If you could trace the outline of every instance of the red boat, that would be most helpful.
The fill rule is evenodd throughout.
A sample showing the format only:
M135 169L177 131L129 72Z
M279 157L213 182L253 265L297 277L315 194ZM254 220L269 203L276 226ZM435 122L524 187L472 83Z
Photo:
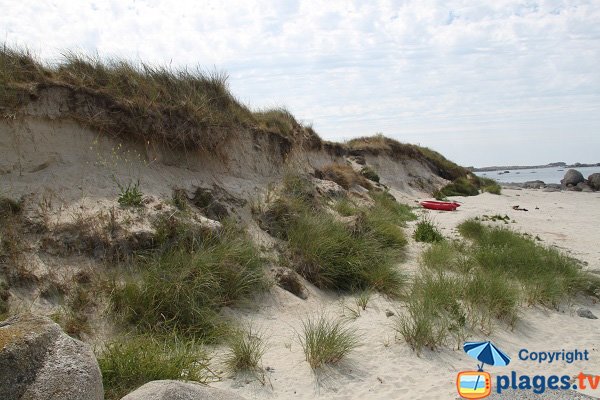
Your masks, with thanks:
M423 207L428 209L448 211L455 211L460 205L460 204L456 202L438 201L423 201L419 203Z

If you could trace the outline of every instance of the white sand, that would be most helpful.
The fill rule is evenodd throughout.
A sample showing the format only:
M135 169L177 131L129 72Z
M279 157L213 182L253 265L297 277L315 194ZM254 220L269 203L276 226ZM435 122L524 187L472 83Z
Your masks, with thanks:
M379 296L373 296L368 307L351 325L361 336L362 346L356 350L340 365L315 374L304 360L303 353L295 332L299 330L300 321L308 315L323 310L334 316L351 315L343 306L355 307L354 297L342 297L311 288L309 300L304 301L276 287L268 296L246 311L228 310L231 315L246 321L263 330L268 338L268 349L263 359L264 366L273 370L267 373L270 383L265 386L250 378L228 378L213 385L234 390L249 399L440 399L454 399L458 397L455 388L456 372L476 368L476 361L459 350L448 349L438 352L425 352L418 358L401 338L396 339L393 328L394 318L385 317L385 309L401 310L401 303L391 302ZM442 228L445 235L450 236L458 223L467 218L481 215L506 214L516 221L511 228L539 236L544 244L556 246L589 263L587 268L592 270L600 268L600 231L597 226L600 219L600 194L564 192L548 193L532 190L505 190L505 194L498 196L488 194L460 199L465 204L456 212L428 212ZM521 374L576 375L580 372L600 374L600 320L591 320L578 317L573 310L584 305L600 317L600 305L574 303L559 311L536 308L525 308L517 325L513 331L502 325L497 326L489 338L513 358L510 367L490 367L485 369L491 373L508 374L513 370ZM589 350L591 360L571 363L559 362L550 365L518 360L517 353L523 347L530 351ZM410 257L400 268L415 270L418 264L417 253L424 246L411 243ZM468 340L488 340L483 333L474 333ZM511 210L514 204L527 208L528 212Z

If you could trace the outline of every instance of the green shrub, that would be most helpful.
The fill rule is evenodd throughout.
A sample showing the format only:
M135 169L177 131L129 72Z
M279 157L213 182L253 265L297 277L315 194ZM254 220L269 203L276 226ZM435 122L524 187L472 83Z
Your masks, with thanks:
M478 186L469 179L464 177L460 177L444 187L434 194L436 198L440 199L451 196L475 196L479 194Z
M263 271L263 261L250 238L238 231L229 224L225 224L221 233L195 238L194 248L174 246L155 255L142 259L135 277L116 287L112 293L112 302L116 311L123 315L126 321L136 326L140 332L157 333L175 332L209 341L215 339L223 329L223 323L217 312L223 306L228 306L247 298L267 286Z
M226 355L225 362L227 369L230 373L246 372L257 373L261 371L260 362L266 350L266 346L261 333L259 333L250 326L246 329L240 329L234 332L230 337L228 341L228 351Z
M404 226L406 222L416 220L417 216L413 212L410 206L400 203L389 193L387 191L381 192L372 191L370 194L375 203L375 207L383 209L389 212L389 215L394 223Z
M118 185L120 191L118 199L118 203L122 206L127 207L141 207L142 203L143 196L140 190L140 186L139 181L134 184L130 183L125 186Z
M314 370L326 364L334 364L340 361L359 345L359 341L357 336L347 323L341 320L330 319L324 315L311 316L302 322L302 331L298 336L305 354L305 359Z
M414 233L414 237L416 241L420 242L433 243L443 241L444 237L433 223L433 222L427 219L423 219L417 223Z
M360 170L361 175L370 180L378 183L380 182L380 178L378 174L371 167L367 166L365 166Z
M204 352L193 342L184 342L174 338L155 338L147 336L135 336L117 340L108 344L104 350L98 355L98 362L101 370L106 399L111 400L119 399L136 388L150 381L167 379L176 380L185 380L205 383L213 377L208 365L209 360Z

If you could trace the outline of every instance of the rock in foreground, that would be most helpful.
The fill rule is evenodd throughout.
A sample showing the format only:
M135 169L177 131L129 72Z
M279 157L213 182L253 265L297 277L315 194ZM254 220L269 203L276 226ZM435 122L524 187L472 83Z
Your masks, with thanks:
M120 400L245 400L245 399L231 392L205 386L197 383L180 381L166 380L159 380L150 382L142 386L133 392L125 396Z
M58 325L48 318L29 314L23 314L9 319L0 323L0 400L48 400L52 399L71 400L100 400L104 399L101 374L93 352L89 346L65 334Z

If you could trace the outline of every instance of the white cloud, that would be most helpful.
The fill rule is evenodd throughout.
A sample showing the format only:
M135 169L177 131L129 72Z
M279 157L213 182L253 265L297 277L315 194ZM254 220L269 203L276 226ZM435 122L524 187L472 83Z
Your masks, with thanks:
M0 0L0 32L6 42L26 45L45 58L55 59L63 49L74 49L180 66L216 67L230 72L232 91L252 106L287 105L300 119L311 121L323 137L336 139L382 131L391 136L432 146L465 164L544 162L559 159L575 161L598 161L595 149L600 148L600 44L600 3L582 0L497 1L387 0L372 2L339 0L274 2L245 0L219 1L99 1L89 2L58 0L45 2ZM485 154L491 143L514 143L537 151L528 153L511 149ZM578 146L562 146L560 138L572 136L576 132Z

